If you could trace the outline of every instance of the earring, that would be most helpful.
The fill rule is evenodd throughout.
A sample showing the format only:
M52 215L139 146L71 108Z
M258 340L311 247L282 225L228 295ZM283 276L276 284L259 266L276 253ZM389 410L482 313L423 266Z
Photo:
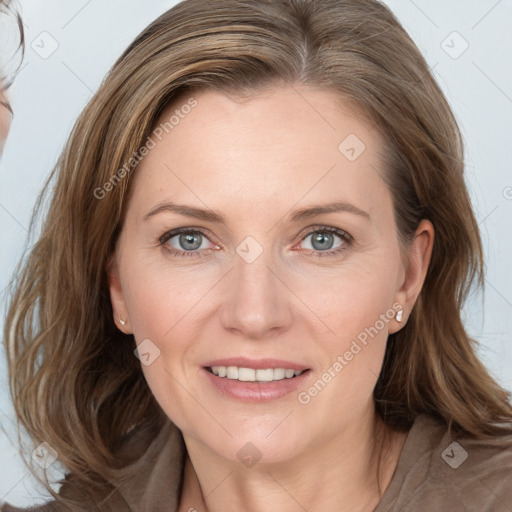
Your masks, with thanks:
M124 326L126 323L126 321L120 318L119 321L122 326Z
M397 322L401 322L403 318L403 309L399 309L401 310L398 310L395 317Z

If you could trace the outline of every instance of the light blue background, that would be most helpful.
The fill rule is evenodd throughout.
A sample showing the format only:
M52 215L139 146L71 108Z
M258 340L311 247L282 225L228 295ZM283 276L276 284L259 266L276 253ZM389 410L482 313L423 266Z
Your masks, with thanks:
M511 238L512 204L512 69L510 65L512 50L512 0L457 1L435 0L395 0L387 2L423 52L454 110L465 138L468 182L484 242L487 267L485 296L476 295L464 310L467 329L480 343L479 354L497 380L507 389L512 390L512 243ZM11 91L15 117L0 167L0 194L1 258L0 287L3 311L5 307L5 287L23 251L32 207L45 178L54 164L77 116L117 57L143 28L176 2L160 0L148 2L121 0L47 0L21 3L26 28L27 48L24 65ZM11 404L8 398L5 360L0 357L0 500L21 506L43 502L47 495L28 474L17 451L16 433ZM44 60L31 48L31 43L41 41L41 32L47 32L58 42L58 49ZM466 40L469 48L456 59L451 58L463 48ZM57 462L50 468L57 477L61 469ZM456 30L464 40L453 34Z

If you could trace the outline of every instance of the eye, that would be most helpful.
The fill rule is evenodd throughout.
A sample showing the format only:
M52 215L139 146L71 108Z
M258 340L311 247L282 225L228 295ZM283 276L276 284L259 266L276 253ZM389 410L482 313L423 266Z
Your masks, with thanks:
M183 257L202 257L204 252L212 249L207 246L208 242L211 243L206 235L201 229L180 228L164 233L159 239L159 244L169 253L174 256ZM320 226L309 232L306 236L302 238L301 242L311 239L309 243L312 249L306 248L312 257L331 257L336 256L348 249L349 245L353 242L353 238L347 233L341 229L325 226ZM219 249L219 246L212 244L214 249ZM338 237L339 242L335 243Z
M302 242L306 241L310 239L309 245L311 246L311 256L316 257L334 256L338 255L347 249L349 245L353 242L353 238L346 232L340 229L331 227L323 226L309 232L302 240ZM336 238L340 241L336 244Z
M209 250L204 244L209 241L204 232L200 230L187 228L180 228L166 233L160 237L159 244L164 247L165 250L174 255L184 257L200 257L202 252Z

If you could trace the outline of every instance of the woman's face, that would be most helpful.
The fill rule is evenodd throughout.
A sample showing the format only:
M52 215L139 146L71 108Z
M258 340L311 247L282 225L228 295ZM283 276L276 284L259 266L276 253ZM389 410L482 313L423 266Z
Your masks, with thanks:
M380 137L361 117L340 106L339 98L329 91L298 87L276 89L238 103L218 92L206 91L178 98L160 119L169 124L154 131L149 151L135 172L133 188L110 277L111 298L118 327L135 335L145 377L160 406L188 440L228 459L262 455L266 462L283 461L332 441L349 428L355 431L373 412L372 392L381 368L388 334L401 328L394 316L401 303L405 319L417 295L424 272L421 262L430 238L423 228L411 247L420 255L406 271L401 258L391 196L380 175ZM292 370L306 370L298 376L289 379Z

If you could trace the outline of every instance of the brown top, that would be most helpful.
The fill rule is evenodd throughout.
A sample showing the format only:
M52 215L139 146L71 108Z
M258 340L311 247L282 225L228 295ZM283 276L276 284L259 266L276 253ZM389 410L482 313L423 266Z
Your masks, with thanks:
M446 510L453 512L512 512L512 434L484 440L477 440L461 437L456 441L449 436L446 428L428 416L419 415L408 434L393 477L380 502L373 512L428 512ZM122 469L123 481L114 489L106 489L102 496L95 495L95 505L86 505L82 508L74 508L72 512L80 510L108 512L177 512L182 484L186 453L186 448L180 431L170 423L160 433L136 462ZM70 512L68 508L59 508L53 500L45 505L22 509L6 505L1 506L1 512ZM142 446L135 430L126 449L134 453ZM59 492L63 496L68 490L64 482Z

